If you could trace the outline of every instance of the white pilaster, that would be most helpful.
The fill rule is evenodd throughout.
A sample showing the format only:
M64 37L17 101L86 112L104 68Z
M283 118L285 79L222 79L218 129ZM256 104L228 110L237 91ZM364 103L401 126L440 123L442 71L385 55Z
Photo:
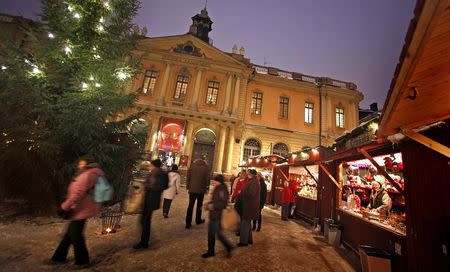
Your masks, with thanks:
M232 110L232 114L236 114L238 105L239 98L240 92L240 79L238 76L236 79L234 91L234 97Z
M226 132L226 128L222 126L220 129L220 133L218 151L217 149L218 154L216 162L215 171L221 173L222 173L222 169L224 152L225 142Z
M234 129L233 127L229 127L228 142L227 154L227 158L225 170L226 173L230 173L231 172L232 164L233 152L235 139L234 138L234 133L235 135Z
M222 113L222 114L229 113L229 108L231 92L232 82L233 78L231 74L229 75L228 76L226 85L225 98Z
M162 86L159 93L157 104L160 105L165 105L165 99L167 92L168 82L171 68L171 64L169 63L167 63L166 68L164 74Z
M198 110L198 99L200 88L203 71L202 69L199 69L197 73L197 74L194 86L194 92L191 105L190 108L194 110Z

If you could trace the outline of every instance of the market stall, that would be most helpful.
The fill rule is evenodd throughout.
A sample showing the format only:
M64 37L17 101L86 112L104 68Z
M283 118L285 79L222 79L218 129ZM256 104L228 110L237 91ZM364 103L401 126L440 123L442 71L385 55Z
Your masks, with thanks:
M360 245L366 245L378 248L392 253L394 271L406 271L407 264L406 255L406 214L404 188L408 181L404 179L403 173L404 169L402 156L398 148L386 141L376 138L376 133L379 114L371 116L357 128L338 137L334 146L336 153L322 160L319 166L319 193L322 197L319 210L319 215L322 225L327 217L336 220L343 224L342 237L343 244L357 252Z
M378 132L378 136L389 140L400 148L404 164L406 217L408 262L408 271L448 271L450 267L450 145L450 82L449 78L450 64L450 0L434 0L430 1L417 1L414 18L411 22L399 62L384 107Z
M265 183L267 187L266 204L270 205L274 204L275 189L274 182L273 177L274 179L274 168L278 165L286 162L286 159L278 155L272 154L274 155L260 155L249 158L246 163L239 166L245 169L252 168L257 170L263 176Z

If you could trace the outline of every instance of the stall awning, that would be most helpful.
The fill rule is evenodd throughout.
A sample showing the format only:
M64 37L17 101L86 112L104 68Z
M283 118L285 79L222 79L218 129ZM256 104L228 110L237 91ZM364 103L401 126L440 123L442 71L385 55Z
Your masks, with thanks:
M450 0L431 0L419 2L415 11L415 17L412 19L396 71L384 107L378 132L378 136L385 137L398 133L409 131L438 121L450 118Z

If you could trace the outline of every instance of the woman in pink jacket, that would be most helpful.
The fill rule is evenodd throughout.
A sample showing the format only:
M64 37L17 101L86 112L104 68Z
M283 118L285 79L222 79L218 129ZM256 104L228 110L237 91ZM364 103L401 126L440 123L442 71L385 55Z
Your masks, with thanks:
M96 215L100 210L101 204L94 202L91 191L94 187L96 182L97 176L105 174L94 161L92 157L85 157L80 159L77 166L78 170L68 187L67 198L61 205L59 213L65 218L70 220L67 230L55 252L51 260L55 263L65 262L70 245L74 246L75 264L83 266L89 264L89 256L83 234L85 223L87 219Z

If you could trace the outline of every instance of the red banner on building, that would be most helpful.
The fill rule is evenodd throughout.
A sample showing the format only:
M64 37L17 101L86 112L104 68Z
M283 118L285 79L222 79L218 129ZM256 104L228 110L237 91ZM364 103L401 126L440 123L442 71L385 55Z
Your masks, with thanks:
M184 130L187 121L177 119L167 118L162 118L159 133L158 131L157 146L158 150L162 151L175 153L180 152L182 147Z

